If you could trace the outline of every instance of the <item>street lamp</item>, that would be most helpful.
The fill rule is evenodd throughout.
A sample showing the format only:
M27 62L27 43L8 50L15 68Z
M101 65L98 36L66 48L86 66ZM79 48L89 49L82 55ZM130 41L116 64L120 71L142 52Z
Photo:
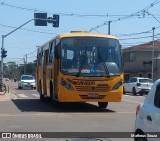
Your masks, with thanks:
M153 36L152 49L152 80L154 80L154 54L155 49L154 45L155 47L154 42L154 33L155 27L152 27L153 32Z

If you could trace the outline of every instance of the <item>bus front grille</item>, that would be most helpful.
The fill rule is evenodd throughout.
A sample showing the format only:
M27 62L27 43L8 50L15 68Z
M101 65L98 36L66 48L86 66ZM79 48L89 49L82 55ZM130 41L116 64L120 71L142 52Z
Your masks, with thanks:
M110 89L110 87L106 86L75 86L76 90L79 91L93 92L108 92Z

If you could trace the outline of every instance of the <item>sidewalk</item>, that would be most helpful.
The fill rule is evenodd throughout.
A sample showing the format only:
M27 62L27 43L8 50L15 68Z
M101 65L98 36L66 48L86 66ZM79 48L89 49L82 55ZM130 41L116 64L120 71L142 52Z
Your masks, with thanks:
M15 96L14 96L12 91L9 91L11 92L4 94L6 95L0 95L0 101L7 101L15 98Z

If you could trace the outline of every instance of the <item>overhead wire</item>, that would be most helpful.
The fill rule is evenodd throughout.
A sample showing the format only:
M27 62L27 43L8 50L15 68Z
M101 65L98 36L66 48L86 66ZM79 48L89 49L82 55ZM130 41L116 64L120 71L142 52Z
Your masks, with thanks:
M18 6L4 2L3 0L1 3L0 1L0 5L3 6L11 8L16 9L27 11L36 12L43 12L51 14L56 14L54 13L61 15L62 16L74 16L78 17L76 16L81 17L120 17L129 16L127 15L113 14L105 13L107 14L85 14L73 13L69 13L55 12L55 13L47 11L43 10L41 10L34 8L30 8L26 7ZM160 16L159 14L158 16Z
M67 13L56 13L64 16L72 16L89 17L89 16L92 17L120 17L116 19L109 22L116 22L127 19L134 17L140 17L140 16L144 17L146 16L145 13L147 13L149 9L160 2L160 0L156 0L156 1L150 4L150 5L143 9L137 12L133 13L129 15L117 15L101 14L83 14ZM34 9L31 8L21 7L13 5L3 2L0 3L3 7L4 6L17 9L28 11L37 12L45 12L47 11ZM153 30L150 30L146 31L137 33L125 34L118 34L117 36L121 37L130 36L134 36L144 34L151 33L152 31ZM40 33L47 34L54 34L59 35L56 33L52 33L40 31L33 30L25 28L21 28L21 30L23 30L27 31ZM121 41L128 40L134 40L138 39L149 38L153 36L144 36L146 37L142 36L144 37L130 38L125 38L127 39L123 38L119 40ZM94 28L91 28L90 31L95 30L103 26L108 25L108 22L110 21L105 21L104 23L99 25ZM6 25L0 24L0 26L2 26L11 28L15 28L17 27L13 27ZM150 15L157 20L157 18L153 15L150 13L147 14ZM32 52L27 54L28 55L29 55L33 54L36 50ZM50 13L52 14L54 13L48 12L46 13ZM156 28L159 28L160 26L158 27ZM157 35L159 35L158 33ZM156 35L155 36L156 38Z
M113 20L103 21L105 22L97 26L90 29L89 31L92 31L103 26L108 25L109 21L111 23L120 21L125 20L131 18L135 16L143 16L144 17L145 16L145 12L149 10L150 8L154 6L160 2L160 0L156 0L156 1L152 3L148 6L143 9L129 15L125 16L121 18L118 18Z

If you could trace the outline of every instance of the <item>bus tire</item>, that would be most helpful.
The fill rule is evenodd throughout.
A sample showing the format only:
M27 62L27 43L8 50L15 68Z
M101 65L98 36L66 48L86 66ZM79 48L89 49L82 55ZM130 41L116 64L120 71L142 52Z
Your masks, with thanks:
M106 108L108 106L108 102L98 102L99 109L100 108Z
M127 93L125 92L125 88L123 86L123 94Z
M56 107L58 106L59 102L55 100L53 92L53 85L54 84L50 83L50 103Z
M45 98L43 94L41 92L40 95L40 101L43 102L45 101Z
M39 89L40 97L40 101L43 102L45 101L45 98L43 94L42 93L42 88L41 83L40 81Z

